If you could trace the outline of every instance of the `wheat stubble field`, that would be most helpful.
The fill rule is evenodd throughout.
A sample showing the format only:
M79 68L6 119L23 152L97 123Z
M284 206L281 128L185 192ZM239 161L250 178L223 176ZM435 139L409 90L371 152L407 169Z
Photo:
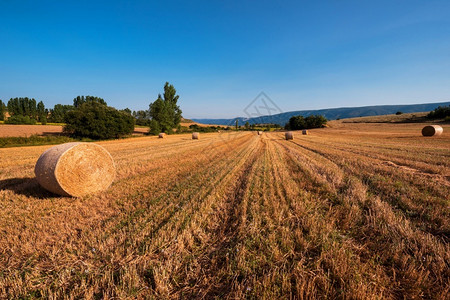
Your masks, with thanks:
M109 190L100 194L78 198L57 197L40 188L34 178L33 169L38 156L50 146L0 149L0 298L85 298L89 299L134 298L269 298L273 299L306 298L407 299L420 298L449 299L450 230L449 213L450 173L450 126L444 126L444 135L427 139L420 135L421 124L338 124L331 128L314 130L306 137L296 132L294 140L286 141L282 132L265 133L261 136L251 132L202 134L200 140L193 140L187 135L176 135L161 139L150 137L100 142L113 156L117 167L117 178Z

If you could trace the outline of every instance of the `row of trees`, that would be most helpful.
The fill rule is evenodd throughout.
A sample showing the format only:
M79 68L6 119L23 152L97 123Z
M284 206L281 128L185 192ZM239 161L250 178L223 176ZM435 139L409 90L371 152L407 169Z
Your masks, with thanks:
M248 121L244 124L245 131L246 130L252 130L254 131L263 129L267 131L270 131L271 128L278 129L279 129L282 127L278 124L269 123L259 124L252 124L250 125ZM241 128L241 126L238 127Z
M159 94L157 99L149 105L149 110L139 113L126 109L120 111L108 106L106 102L102 98L90 96L79 96L74 99L74 110L69 107L59 107L58 109L64 116L64 120L66 124L64 130L72 135L82 137L89 137L95 139L105 139L114 138L133 133L137 115L141 121L146 120L145 124L150 126L150 133L155 135L164 132L169 134L173 132L173 129L180 129L181 116L182 112L177 103L179 98L173 85L166 82L164 88L164 95Z
M287 124L286 122L285 129L290 130L299 130L303 129L320 128L325 126L327 122L327 120L324 116L320 115L311 115L307 117L304 117L300 115L298 116L294 116L290 118L288 123Z
M6 107L11 118L5 121L12 124L24 122L30 124L36 123L36 121L42 122L44 125L47 121L47 116L48 112L45 108L44 103L41 101L37 102L34 98L22 97L20 98L11 98L8 102ZM3 102L1 104L2 107L0 115L0 119L4 120L5 112L5 106Z
M115 138L133 133L135 123L142 125L150 126L150 133L155 134L162 132L170 134L175 129L180 129L181 116L182 112L177 103L179 98L173 85L166 82L164 86L164 91L163 95L159 94L157 99L149 105L149 109L146 111L131 112L128 108L120 111L112 107L108 106L106 101L100 97L90 96L78 96L73 99L73 105L68 105L56 104L53 109L49 110L45 109L43 102L36 103L35 98L11 98L6 106L0 99L0 120L3 120L7 109L10 116L5 122L12 124L34 124L38 121L45 125L48 121L56 123L65 123L64 131L78 137L88 137L94 139L104 139Z

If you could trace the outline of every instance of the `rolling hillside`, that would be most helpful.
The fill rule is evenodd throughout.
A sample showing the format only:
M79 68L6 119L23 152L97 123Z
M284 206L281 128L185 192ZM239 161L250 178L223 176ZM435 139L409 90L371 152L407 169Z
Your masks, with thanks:
M381 115L394 114L398 111L405 113L424 112L430 111L439 106L445 106L450 105L450 102L441 102L439 103L413 104L414 105L383 105L375 106L353 107L348 107L314 110L304 110L287 112L273 115L250 118L241 117L230 119L192 119L193 121L206 124L227 125L234 125L237 119L241 125L248 121L251 124L272 123L284 126L292 116L300 115L307 116L314 114L324 115L327 119L332 120L338 119Z

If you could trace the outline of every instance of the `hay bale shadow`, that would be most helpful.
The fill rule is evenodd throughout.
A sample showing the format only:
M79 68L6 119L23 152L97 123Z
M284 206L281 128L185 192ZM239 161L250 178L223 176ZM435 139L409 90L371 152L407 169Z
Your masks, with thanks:
M42 132L41 136L67 136L67 137L71 135L70 134L61 132Z
M12 178L8 179L0 180L0 190L8 190L12 191L17 194L35 198L42 199L51 197L55 198L59 198L60 196L54 194L46 190L40 186L35 177L30 178Z

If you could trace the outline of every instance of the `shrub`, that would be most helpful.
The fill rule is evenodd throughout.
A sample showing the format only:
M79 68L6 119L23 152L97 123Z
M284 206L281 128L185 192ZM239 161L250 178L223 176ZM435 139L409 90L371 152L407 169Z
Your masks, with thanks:
M327 119L324 116L320 115L311 115L307 117L306 118L300 115L298 116L294 116L290 118L289 122L285 125L285 129L290 130L298 130L305 129L318 128L325 127L323 126L327 123Z
M130 115L98 102L90 101L82 104L74 110L67 112L65 118L66 126L64 127L64 131L69 133L73 136L80 137L87 137L93 139L108 139L117 138L131 134L134 129L134 118Z
M29 116L18 115L14 115L5 120L5 124L22 124L31 125L35 125L37 121L36 120L29 117Z
M203 127L196 124L193 124L189 126L189 129L195 132L207 133L210 132L217 132L218 130L225 129L219 126L203 126Z
M439 107L432 111L426 116L431 119L436 119L445 118L448 116L450 116L450 106L439 106Z
M404 114L400 111L398 111L397 110L396 115L399 115Z
M6 137L0 138L0 148L11 147L33 146L38 145L44 145L59 144L63 143L79 141L79 140L74 139L67 136L58 136L60 135L54 136L52 135L48 136L44 136L32 135L28 137ZM83 141L91 141L87 140L83 139Z

